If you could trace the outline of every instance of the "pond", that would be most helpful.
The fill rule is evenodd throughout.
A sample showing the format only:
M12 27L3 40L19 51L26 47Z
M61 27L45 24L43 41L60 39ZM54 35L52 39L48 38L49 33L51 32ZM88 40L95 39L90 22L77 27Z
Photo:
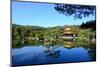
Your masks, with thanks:
M53 45L49 45L49 46L42 43L43 44L29 45L25 45L19 48L13 48L12 51L12 65L16 66L27 65L32 65L43 64L47 64L62 63L66 63L79 62L94 61L95 61L95 55L94 57L95 53L95 49L85 48L81 46L77 47L69 46L71 47L67 46L73 44L73 42L66 42L65 44L65 42L61 45L56 45L58 44ZM63 45L66 44L65 46Z
M45 64L49 64L64 63L80 62L93 61L97 60L96 59L96 50L94 46L95 44L84 43L80 42L76 43L78 42L74 41L70 40L72 41L66 41L60 42L56 41L55 43L55 41L51 42L40 42L30 41L24 42L22 45L22 43L18 41L18 43L16 40L16 44L15 46L12 50L12 65L15 66L30 65Z

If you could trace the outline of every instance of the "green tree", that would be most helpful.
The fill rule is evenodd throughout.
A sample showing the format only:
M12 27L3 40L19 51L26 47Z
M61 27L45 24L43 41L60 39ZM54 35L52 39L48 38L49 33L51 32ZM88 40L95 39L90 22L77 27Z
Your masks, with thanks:
M57 11L62 14L66 15L67 16L74 15L74 18L80 18L81 19L83 17L88 17L90 15L95 15L96 9L95 11L96 7L94 6L85 5L81 5L67 4L56 4L55 9Z

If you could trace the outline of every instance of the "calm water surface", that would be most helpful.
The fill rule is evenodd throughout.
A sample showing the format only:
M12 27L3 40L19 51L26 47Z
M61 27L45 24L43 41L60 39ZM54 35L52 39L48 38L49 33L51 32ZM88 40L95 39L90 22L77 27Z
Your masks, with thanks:
M64 63L69 62L67 63L72 62L79 62L90 61L94 60L90 57L89 51L82 47L76 47L72 48L68 49L70 48L66 48L63 46L46 46L40 45L38 46L25 46L21 48L13 48L12 51L12 64L16 66L17 65L30 65L35 64L33 65L38 64L43 64L58 63Z

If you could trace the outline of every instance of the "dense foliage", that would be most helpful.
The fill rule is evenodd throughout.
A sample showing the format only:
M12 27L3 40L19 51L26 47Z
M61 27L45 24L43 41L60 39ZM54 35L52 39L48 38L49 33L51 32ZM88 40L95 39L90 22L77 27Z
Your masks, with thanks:
M91 20L93 21L89 21L85 23L83 22L80 26L80 28L85 29L89 29L90 28L94 30L96 30L96 20Z
M66 15L67 16L73 15L75 19L76 18L80 18L81 19L83 17L88 17L90 15L95 15L95 11L96 7L94 6L90 6L86 5L88 6L84 5L76 5L72 4L74 5L70 4L56 4L55 9L57 11L62 14Z
M60 43L61 45L62 39L59 38L63 36L63 32L66 27L70 27L68 25L63 26L49 27L45 28L47 27L33 26L26 26L14 24L11 26L13 26L12 29L12 35L13 45L11 46L16 47L20 46L19 47L21 46L19 45L23 46L20 44L23 44L28 43L26 44L30 43L31 45L33 44L37 44L41 43L40 44L43 42L38 42L38 41L46 39L47 40L50 42L46 42L45 44L49 44L51 43L50 41L53 41L53 43L57 44ZM94 20L95 21L90 21L83 23L80 25L70 25L71 28L72 27L78 31L78 37L77 41L81 42L85 41L86 42L96 41L92 39L96 39L96 28L95 24L96 26L96 21Z

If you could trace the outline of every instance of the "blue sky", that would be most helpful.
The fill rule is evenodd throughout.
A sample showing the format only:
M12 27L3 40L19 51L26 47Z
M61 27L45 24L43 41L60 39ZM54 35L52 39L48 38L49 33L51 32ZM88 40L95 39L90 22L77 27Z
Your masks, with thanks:
M59 26L68 25L75 25L73 24L77 25L78 23L78 25L82 23L83 22L89 21L90 20L94 20L95 18L95 16L90 16L86 18L80 19L75 20L73 17L74 16L66 16L57 12L54 8L55 5L53 4L39 3L25 2L14 2L16 1L12 2L12 22L16 24L25 25L31 25L35 26L34 25L38 26L49 27Z

